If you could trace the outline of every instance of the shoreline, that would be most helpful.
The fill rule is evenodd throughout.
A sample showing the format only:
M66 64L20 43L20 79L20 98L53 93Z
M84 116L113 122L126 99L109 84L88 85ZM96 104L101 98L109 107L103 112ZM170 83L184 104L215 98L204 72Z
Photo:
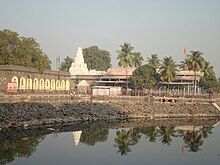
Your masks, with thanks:
M108 121L113 120L136 119L151 119L174 118L179 119L188 118L201 118L220 117L220 112L213 104L209 103L188 103L184 102L172 103L164 103L148 101L123 101L114 100L100 103L98 102L83 102L61 103L53 104L55 103L42 103L30 102L8 103L0 103L0 130L4 130L13 128L32 127L37 127L42 125L53 124L61 124L75 122L87 122Z

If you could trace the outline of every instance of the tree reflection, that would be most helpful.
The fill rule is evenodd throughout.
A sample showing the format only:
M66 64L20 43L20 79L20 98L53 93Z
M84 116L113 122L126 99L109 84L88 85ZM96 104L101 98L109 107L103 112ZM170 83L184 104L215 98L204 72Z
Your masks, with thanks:
M183 138L184 142L184 147L188 148L188 151L195 152L197 152L202 149L200 148L203 144L205 139L209 137L209 134L212 134L212 128L214 127L210 126L201 126L203 127L198 130L193 129L193 130L184 131L183 136L184 134Z
M107 140L109 132L108 130L104 130L90 129L86 129L88 130L83 130L81 136L80 140L81 142L91 146L93 146L98 142L103 142Z
M5 164L11 162L16 158L14 157L28 157L32 155L35 151L37 146L40 142L44 140L45 136L38 136L34 137L22 138L18 139L8 140L1 142L0 143L0 164Z
M124 129L121 130L116 132L116 137L114 141L115 142L114 147L115 147L119 148L117 152L121 154L122 156L126 156L131 151L130 147L138 143L142 136L143 135L145 135L145 139L149 139L149 142L156 142L157 138L161 137L160 138L161 143L165 145L170 145L172 141L172 139L176 137L180 137L183 138L184 146L184 148L187 148L189 152L190 151L195 152L199 151L201 146L203 145L205 138L207 138L212 132L212 126L205 126L199 127L196 129L192 129L192 131L190 126L183 126L179 127L171 126L162 126L158 127L150 126L152 127L131 128L126 130ZM194 128L196 127L191 127Z
M161 134L161 139L160 139L163 144L165 144L170 145L172 141L172 140L171 136L175 136L173 137L177 136L174 134L178 131L176 131L174 126L161 126L159 130L160 136Z
M132 138L131 137L131 129L127 131L125 130L118 131L116 132L115 145L113 146L118 147L118 151L116 152L121 153L122 157L123 156L127 155L128 152L131 152L131 148L130 150L129 146L134 145L134 142Z

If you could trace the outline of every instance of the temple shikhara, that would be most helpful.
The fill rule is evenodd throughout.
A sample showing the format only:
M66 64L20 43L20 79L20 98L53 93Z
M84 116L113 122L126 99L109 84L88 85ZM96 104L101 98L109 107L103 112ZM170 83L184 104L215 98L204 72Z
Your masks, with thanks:
M79 47L76 54L74 61L75 62L72 62L70 69L69 67L69 71L71 75L71 77L72 77L80 75L103 75L106 73L103 71L89 70L86 63L84 61L83 52L82 54L82 49L83 48Z

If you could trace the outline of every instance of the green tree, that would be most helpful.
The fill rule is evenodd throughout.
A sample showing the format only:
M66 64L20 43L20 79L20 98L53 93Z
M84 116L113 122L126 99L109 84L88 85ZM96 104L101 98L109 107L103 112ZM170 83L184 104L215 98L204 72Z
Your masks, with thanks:
M151 58L147 58L147 62L150 66L151 65L156 69L158 69L160 66L160 60L158 56L158 54L153 54L149 57Z
M193 130L194 131L187 131L184 136L183 138L184 142L184 146L190 149L189 150L189 151L196 152L200 150L201 150L200 147L201 146L203 145L204 140L203 135L199 132L201 131L197 131Z
M193 95L195 95L196 91L196 86L197 76L197 72L203 71L202 70L204 66L204 63L205 61L203 57L202 58L203 53L199 51L191 51L191 54L186 56L186 62L185 60L188 69L193 71L194 73L194 90Z
M136 68L142 65L143 58L140 52L134 52L132 56L131 57L132 66L134 66Z
M171 56L169 57L165 57L163 60L162 64L160 68L160 74L159 72L161 80L167 82L168 86L168 92L169 90L169 86L170 82L174 81L177 75L176 73L178 70L177 71L177 66L173 60Z
M94 146L97 142L103 142L107 140L109 131L105 129L101 130L97 129L85 129L87 130L83 130L81 136L80 141L81 139L81 142L86 144L90 146Z
M87 63L88 69L94 69L100 71L105 71L111 67L111 63L110 53L108 51L99 49L97 46L90 46L92 47L84 48L83 51L83 55L86 65Z
M11 162L17 157L28 157L32 155L35 151L38 144L44 140L45 136L38 136L34 137L29 137L25 139L9 139L2 142L0 142L0 164L5 164Z
M133 63L132 65L132 54L133 56L132 50L134 49L131 45L130 43L123 43L125 44L121 45L120 44L121 50L118 50L117 53L118 65L123 67L126 68L126 94L128 94L128 82L127 69L128 67L132 67Z
M155 68L151 65L147 64L138 68L134 71L132 76L130 78L130 87L137 90L142 89L152 89L157 85L159 81L159 77L157 73Z
M3 29L5 30L0 30L0 65L16 65L28 67L32 67L37 68L42 72L46 69L50 69L51 65L51 62L48 57L41 49L39 45L35 39L31 37L20 37L17 33L7 29Z
M72 62L74 61L72 57L71 59L68 55L61 64L60 69L58 70L65 71L63 70L68 71L71 66Z
M218 80L217 79L215 75L214 68L215 67L211 66L210 62L205 61L204 64L203 68L202 69L203 75L199 84L202 87L207 90L210 94L214 92L218 92L219 90Z
M176 132L174 128L176 127L172 126L161 126L159 130L159 131L161 135L161 139L160 139L163 144L165 144L170 145L172 141L172 140L171 136L175 136L175 132Z
M131 133L132 133L131 129L127 131L125 130L117 131L116 133L117 137L115 138L115 142L114 147L117 147L118 149L117 153L118 152L121 153L122 156L124 156L128 154L128 152L131 152L131 150L129 146L135 145L134 144L134 139L131 138Z

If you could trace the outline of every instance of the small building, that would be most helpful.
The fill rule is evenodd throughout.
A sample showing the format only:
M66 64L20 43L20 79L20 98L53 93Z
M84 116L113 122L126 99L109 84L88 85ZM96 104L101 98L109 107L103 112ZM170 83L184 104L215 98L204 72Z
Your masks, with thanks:
M98 95L102 96L109 95L113 96L122 95L122 92L121 87L113 86L93 86L92 89L92 95L96 96Z
M135 69L136 68L128 68L114 67L113 68L109 68L104 76L101 76L99 80L94 83L92 87L92 94L95 95L122 95L126 88L127 80L129 84L129 78L132 74Z

